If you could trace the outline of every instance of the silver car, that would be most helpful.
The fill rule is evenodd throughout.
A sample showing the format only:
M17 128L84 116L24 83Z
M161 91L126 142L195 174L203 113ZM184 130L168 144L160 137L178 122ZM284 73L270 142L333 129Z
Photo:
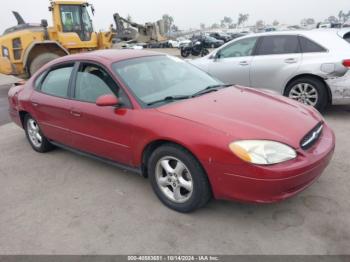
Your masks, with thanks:
M215 50L207 56L190 62L227 84L236 84L259 88L270 89L301 102L315 107L321 111L329 104L345 104L350 103L350 74L346 74L350 67L350 50L349 35L350 30L321 30L274 32L258 34L253 34L236 39Z

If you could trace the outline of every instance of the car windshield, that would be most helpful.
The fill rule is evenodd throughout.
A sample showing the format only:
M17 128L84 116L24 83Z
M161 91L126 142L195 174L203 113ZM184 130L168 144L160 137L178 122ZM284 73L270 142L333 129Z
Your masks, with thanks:
M161 55L159 56L144 57L118 62L113 64L113 68L115 72L143 105L149 105L157 101L165 103L175 101L170 98L191 96L211 86L222 85L222 83L194 66L176 57L166 56Z

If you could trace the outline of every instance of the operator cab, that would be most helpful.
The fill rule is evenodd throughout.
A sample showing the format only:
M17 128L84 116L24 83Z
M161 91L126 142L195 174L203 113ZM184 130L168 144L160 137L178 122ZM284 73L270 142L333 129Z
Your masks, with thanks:
M70 5L60 4L60 14L62 25L62 31L66 33L71 32L77 33L81 40L82 41L90 41L92 33L94 32L93 29L92 21L89 14L88 7L91 7L92 14L94 11L93 7L87 3L82 5Z

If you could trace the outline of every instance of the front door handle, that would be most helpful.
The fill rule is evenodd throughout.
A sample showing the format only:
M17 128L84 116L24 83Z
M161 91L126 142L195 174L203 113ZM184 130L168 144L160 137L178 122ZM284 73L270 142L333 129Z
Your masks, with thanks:
M32 102L32 104L34 107L38 107L40 105L38 103L34 102Z
M285 59L285 63L291 64L296 63L297 63L297 59L295 58L287 58L289 59Z
M248 66L249 64L249 62L247 61L243 61L239 62L239 65L244 66Z
M72 110L71 109L70 114L76 117L81 117L81 113L74 110Z

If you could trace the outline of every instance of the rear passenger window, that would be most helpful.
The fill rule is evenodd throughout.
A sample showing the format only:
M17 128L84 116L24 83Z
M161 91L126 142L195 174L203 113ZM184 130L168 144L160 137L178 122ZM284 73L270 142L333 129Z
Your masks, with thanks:
M297 36L289 35L280 35L278 36L268 36L262 37L262 38L257 54L260 55L270 55L283 54L300 53L300 49L298 37Z
M41 86L41 91L44 93L55 96L66 98L68 95L68 90L70 77L73 70L73 65L69 65L69 66L62 67L53 70L48 73Z
M300 37L300 41L302 52L305 53L323 52L326 52L326 49L321 46L313 41L301 36Z

